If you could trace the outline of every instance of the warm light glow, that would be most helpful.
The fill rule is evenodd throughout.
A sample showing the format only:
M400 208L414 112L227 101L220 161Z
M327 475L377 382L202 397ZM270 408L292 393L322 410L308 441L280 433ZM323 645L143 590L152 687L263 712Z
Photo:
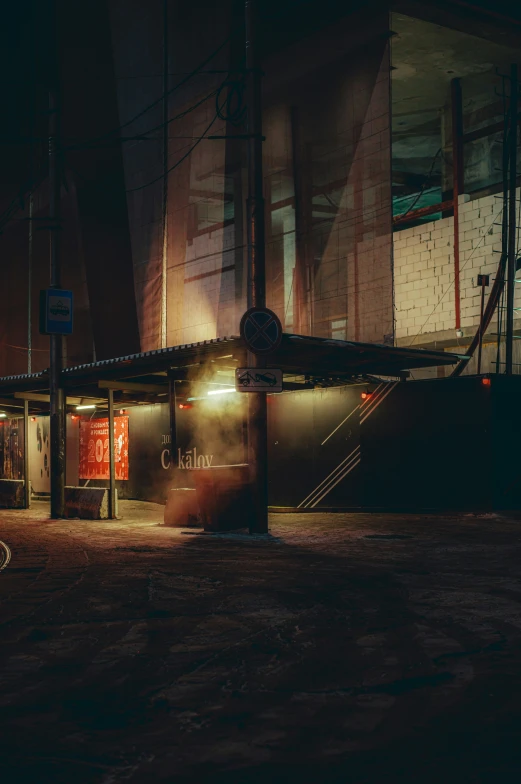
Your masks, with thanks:
M120 411L119 409L119 414L122 415L123 415L127 412L126 411L125 409L121 409Z
M36 421L36 417L34 416L32 416L31 419L32 422L35 422Z
M366 392L362 392L361 394L361 398L364 400L369 398L371 397L371 393Z
M180 408L178 409L190 409L193 407L191 403L180 403L178 407Z
M73 421L74 421L79 418L79 417L75 415L71 415L72 422Z
M210 396L222 394L225 394L236 393L236 392L235 388L226 388L228 389L209 390L207 394Z
M485 386L490 386L491 384L491 379L486 377L484 378L482 378L482 384Z
M91 405L84 405L76 406L76 410L78 411L80 410L91 409L95 409L96 407L97 406L93 404Z

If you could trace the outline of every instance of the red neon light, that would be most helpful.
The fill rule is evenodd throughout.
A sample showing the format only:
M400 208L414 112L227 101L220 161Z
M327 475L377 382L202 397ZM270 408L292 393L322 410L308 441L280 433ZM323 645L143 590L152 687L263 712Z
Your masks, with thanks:
M369 398L371 397L371 393L366 392L362 392L361 394L361 398L364 400Z
M180 409L190 409L194 406L190 403L180 403L179 406Z
M483 378L482 379L482 384L485 386L491 386L491 379L487 377Z

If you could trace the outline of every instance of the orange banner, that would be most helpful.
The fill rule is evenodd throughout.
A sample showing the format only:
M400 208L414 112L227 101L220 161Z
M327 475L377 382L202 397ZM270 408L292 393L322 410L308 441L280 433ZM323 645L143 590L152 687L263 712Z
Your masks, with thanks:
M100 419L85 420L80 422L79 465L79 479L110 479L109 449L109 442L108 438L109 428L108 418ZM128 480L129 463L128 458L128 416L116 416L114 423L115 469L116 480Z

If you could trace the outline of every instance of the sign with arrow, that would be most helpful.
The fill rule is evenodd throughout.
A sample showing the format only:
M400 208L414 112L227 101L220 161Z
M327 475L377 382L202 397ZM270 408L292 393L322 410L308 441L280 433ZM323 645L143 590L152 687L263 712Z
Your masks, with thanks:
M278 317L274 312L267 308L259 308L253 307L246 311L242 317L240 325L240 334L251 352L258 355L268 354L275 350L280 344L283 332L281 323Z
M235 379L236 391L241 392L283 392L283 377L281 369L251 368L237 368L235 374Z

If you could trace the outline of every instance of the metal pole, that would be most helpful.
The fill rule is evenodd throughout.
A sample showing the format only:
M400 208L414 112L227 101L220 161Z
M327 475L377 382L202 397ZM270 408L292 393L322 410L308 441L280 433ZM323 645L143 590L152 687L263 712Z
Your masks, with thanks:
M506 345L506 366L505 370L507 375L512 375L513 356L514 306L515 278L516 269L516 197L517 175L517 114L518 86L517 65L511 65L510 89L510 117L509 130L510 134L509 155L510 160L509 179L508 256L507 292Z
M245 0L245 39L247 82L248 162L247 237L248 255L248 307L266 307L265 245L265 222L263 188L262 145L262 115L261 74L255 43L255 13L254 0ZM265 392L248 394L249 405L248 418L250 479L253 494L253 507L249 525L250 533L266 533L268 529L267 440L267 402ZM265 359L249 354L249 360L255 368L265 367Z
M163 192L162 217L163 227L162 266L161 289L161 346L166 348L167 342L167 272L168 250L168 137L169 133L168 118L168 68L169 62L168 53L168 0L163 0L163 120Z
M109 441L109 519L116 519L116 493L115 470L115 431L114 410L113 389L108 389L108 419Z
M31 193L29 197L29 216L28 239L28 275L27 296L28 300L27 315L27 373L32 374L32 277L33 255L33 194Z
M247 222L248 228L248 307L266 307L265 263L265 223L263 189L262 142L261 73L257 60L254 36L254 0L246 0L245 5L247 95L248 151L248 195L247 204L248 218Z
M505 77L502 78L502 87L504 114L502 154L502 219L501 242L501 258L503 262L501 266L500 273L502 277L500 284L501 288L498 297L498 329L496 363L496 374L499 374L501 362L501 346L503 326L505 283L506 260L508 257L508 189L509 181L508 174L509 152L507 141L507 137L508 126L506 112Z
M60 518L64 516L65 458L65 407L64 392L61 386L61 376L63 357L63 337L59 335L50 335L50 417L51 513L51 518ZM61 288L60 227L59 223L61 180L59 171L58 152L59 112L57 90L54 88L49 91L49 194L50 242L50 288Z
M177 428L176 424L177 416L176 405L177 407L176 396L175 378L171 376L169 378L169 403L170 425L170 467L177 467L178 460L177 443Z
M29 418L28 414L29 410L29 401L24 399L24 508L30 508L30 499L31 495L30 491L29 460Z
M481 279L481 305L480 316L479 339L478 351L477 368L477 374L480 375L481 373L482 346L483 338L483 321L484 311L485 289L486 276L482 274Z
M459 195L463 191L462 126L462 97L460 80L456 78L451 81L452 119L452 144L453 166L453 241L454 275L455 315L455 329L459 329L461 325L460 273L459 236Z

